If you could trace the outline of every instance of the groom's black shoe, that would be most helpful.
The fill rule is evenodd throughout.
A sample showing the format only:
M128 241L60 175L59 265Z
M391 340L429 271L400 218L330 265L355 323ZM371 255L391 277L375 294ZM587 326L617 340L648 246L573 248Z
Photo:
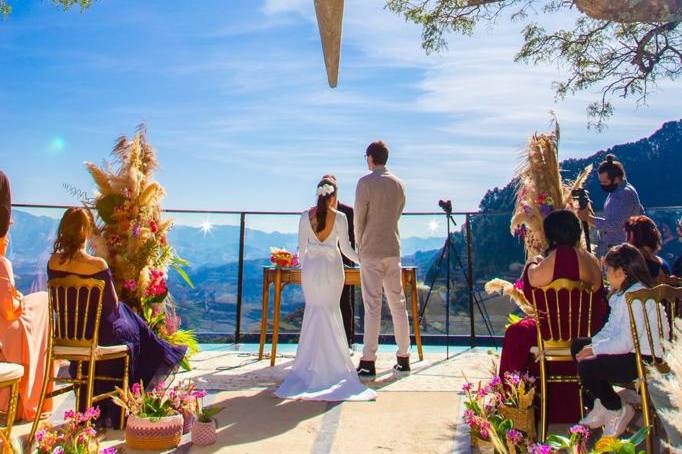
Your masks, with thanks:
M359 365L357 369L356 369L358 376L361 380L374 380L376 376L375 362L373 361L361 360Z
M411 370L410 367L409 357L403 357L397 356L397 363L393 366L394 373L399 374L409 374Z

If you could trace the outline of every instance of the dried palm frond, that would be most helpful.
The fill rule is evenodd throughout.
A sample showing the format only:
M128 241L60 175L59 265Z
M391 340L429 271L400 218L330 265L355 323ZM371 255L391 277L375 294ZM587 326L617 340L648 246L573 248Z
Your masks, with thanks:
M110 174L93 163L89 162L84 162L89 172L92 176L99 190L103 194L107 194L111 193L112 189L110 182L111 174Z
M525 296L522 290L518 288L512 283L499 278L495 278L485 284L484 289L489 294L499 293L509 297L526 315L534 315L534 310L532 305Z
M161 185L157 182L152 182L145 187L141 192L138 203L145 206L157 203L164 195L164 191Z

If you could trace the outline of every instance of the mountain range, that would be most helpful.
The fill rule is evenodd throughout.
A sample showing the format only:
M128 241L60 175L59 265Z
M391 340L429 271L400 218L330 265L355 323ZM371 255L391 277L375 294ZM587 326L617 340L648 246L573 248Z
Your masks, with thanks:
M239 240L239 227L230 225L215 225L208 233L195 226L175 225L168 238L180 255L191 263L188 273L197 287L191 290L171 271L169 285L185 327L190 327L200 332L231 333L235 325ZM600 151L587 158L564 160L561 165L564 178L572 179L588 164L598 165L608 153L614 153L626 168L628 180L635 186L645 207L682 207L682 191L678 189L682 164L682 120L665 123L649 137ZM516 181L511 181L505 186L487 191L480 204L480 214L471 217L473 278L476 289L476 300L484 302L480 312L491 311L494 326L502 330L510 307L506 301L485 299L480 292L483 283L495 276L515 280L525 259L522 244L509 234L510 212L514 209ZM8 257L13 261L18 288L24 292L45 288L45 265L49 257L58 220L52 217L38 216L16 209L13 213L14 223ZM297 235L292 233L268 232L246 229L242 325L244 331L256 331L260 317L262 274L262 266L268 264L270 246L283 247L293 251L297 246ZM437 267L443 238L403 238L403 263L418 266L418 279L426 284L433 282L433 298L438 301L429 304L427 332L443 332L447 253ZM451 310L458 323L465 325L469 299L466 283L466 228L452 235L452 257L453 303ZM664 239L663 257L670 260L682 254L682 243L675 236L675 224L682 215L681 208L649 209L647 214L657 222ZM296 330L300 325L303 297L299 286L290 286L283 294L283 329ZM602 208L605 195L599 188L595 169L588 179L586 187L590 192L595 207ZM477 316L477 330L483 318Z

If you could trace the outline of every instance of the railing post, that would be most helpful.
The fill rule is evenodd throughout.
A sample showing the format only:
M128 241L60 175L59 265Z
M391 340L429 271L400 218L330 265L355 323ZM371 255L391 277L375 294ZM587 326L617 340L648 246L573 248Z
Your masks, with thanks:
M470 342L471 346L475 346L475 340L476 336L474 318L474 299L473 276L473 252L471 226L471 214L467 212L465 222L466 227L467 249L467 283L469 294L469 304L470 326Z
M242 294L243 292L244 262L245 236L245 225L246 215L243 211L240 215L240 232L239 249L238 272L237 292L236 315L235 338L235 343L240 343L241 331Z

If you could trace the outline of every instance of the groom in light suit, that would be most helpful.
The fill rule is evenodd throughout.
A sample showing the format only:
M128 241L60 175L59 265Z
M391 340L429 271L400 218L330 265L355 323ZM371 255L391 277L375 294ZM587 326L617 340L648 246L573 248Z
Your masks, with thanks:
M382 297L382 287L385 293L392 316L395 339L398 347L397 360L394 371L398 373L409 373L410 369L409 359L410 337L406 302L402 285L399 221L405 205L405 192L403 183L386 169L389 151L385 143L380 140L370 144L366 151L367 164L371 173L361 178L356 188L355 209L355 237L361 264L361 282L363 303L365 311L363 356L357 369L358 375L363 379L373 379L376 375L375 365L381 321Z

